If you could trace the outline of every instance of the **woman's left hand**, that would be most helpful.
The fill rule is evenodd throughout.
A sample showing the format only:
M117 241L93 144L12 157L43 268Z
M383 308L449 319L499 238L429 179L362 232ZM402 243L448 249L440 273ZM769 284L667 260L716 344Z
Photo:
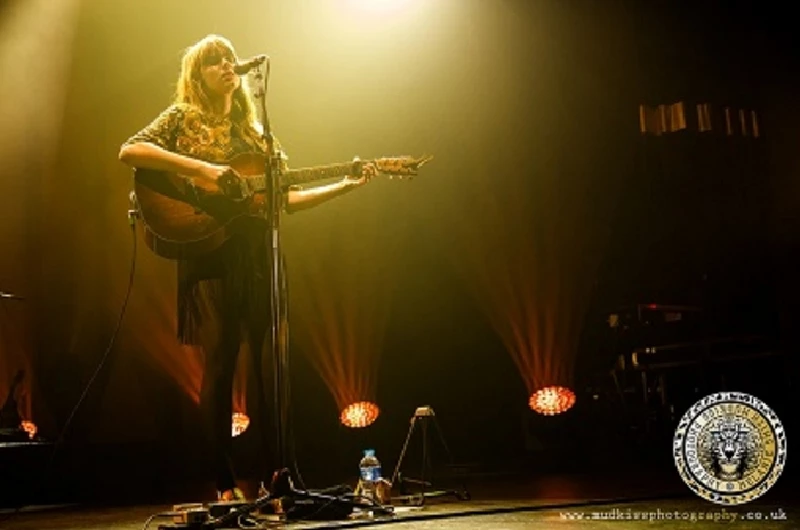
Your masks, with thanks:
M356 187L367 183L378 174L378 170L376 166L373 162L364 162L361 167L361 174L358 176L346 176L344 180L345 184ZM358 161L359 157L355 157L353 161Z

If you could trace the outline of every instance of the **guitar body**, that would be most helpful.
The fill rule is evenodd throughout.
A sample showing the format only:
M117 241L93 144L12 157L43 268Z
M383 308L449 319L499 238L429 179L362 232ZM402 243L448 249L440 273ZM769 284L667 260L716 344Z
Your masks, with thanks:
M186 176L168 172L137 168L134 173L134 191L147 245L156 255L170 259L189 259L201 256L218 248L245 225L256 223L268 223L271 210L271 191L273 186L265 180L267 157L256 153L247 153L235 157L223 163L233 169L239 176L226 175L218 181L220 191L212 193L194 187ZM280 175L279 187L333 178L361 174L363 161L357 159L352 162L283 171ZM370 161L380 173L402 178L413 176L421 166L431 160L432 156L414 158L405 156L375 159Z
M217 249L245 224L256 222L266 222L271 199L262 190L242 199L234 199L222 194L201 194L199 202L186 177L172 173L138 168L134 175L134 190L143 227L145 243L155 254L168 259L188 259L197 257ZM243 177L264 175L266 158L258 154L243 154L225 162Z

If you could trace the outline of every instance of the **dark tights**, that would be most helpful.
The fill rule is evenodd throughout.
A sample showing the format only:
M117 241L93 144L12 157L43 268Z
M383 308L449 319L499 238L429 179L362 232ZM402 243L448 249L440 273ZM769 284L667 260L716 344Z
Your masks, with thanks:
M219 314L220 331L214 346L205 350L204 371L200 395L203 428L210 447L210 462L218 490L223 491L236 487L232 458L233 451L232 440L233 386L242 335L242 320L238 311L227 305L225 311ZM250 322L247 326L253 361L255 391L251 395L256 403L248 402L248 415L252 421L249 430L255 429L260 432L260 480L266 480L271 470L268 457L270 445L268 437L271 416L266 398L267 394L264 382L263 347L268 343L268 315L264 313L262 322Z

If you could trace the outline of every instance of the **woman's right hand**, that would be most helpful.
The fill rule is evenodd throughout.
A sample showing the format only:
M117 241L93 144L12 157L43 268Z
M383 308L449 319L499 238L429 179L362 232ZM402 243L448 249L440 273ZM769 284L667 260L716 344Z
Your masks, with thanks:
M228 166L216 164L206 162L201 165L199 173L200 177L207 180L211 182L215 182L223 175L232 169Z
M195 185L210 193L217 193L222 192L218 182L222 176L232 172L235 175L235 171L229 166L204 162L199 168L198 173L198 177L195 181Z

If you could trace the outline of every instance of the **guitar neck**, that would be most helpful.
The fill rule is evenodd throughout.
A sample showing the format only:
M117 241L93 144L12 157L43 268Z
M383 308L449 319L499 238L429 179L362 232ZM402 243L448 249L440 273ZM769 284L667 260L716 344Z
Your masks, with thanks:
M307 168L291 169L284 173L282 177L282 184L286 185L301 184L318 180L333 178L343 177L347 175L353 175L356 170L356 163L352 162L346 162Z
M341 177L354 174L356 167L356 163L352 162L347 162L306 168L292 169L285 172L281 175L281 185L291 185L302 184L319 180ZM264 191L267 187L266 175L261 174L246 177L250 186L256 191Z

